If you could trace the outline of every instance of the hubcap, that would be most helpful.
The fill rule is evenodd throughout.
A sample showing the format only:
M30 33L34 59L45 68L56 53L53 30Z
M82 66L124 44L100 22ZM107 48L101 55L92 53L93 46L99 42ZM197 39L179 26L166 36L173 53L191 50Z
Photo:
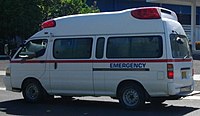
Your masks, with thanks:
M123 99L125 104L129 106L135 106L139 101L139 96L136 90L132 89L128 89L127 91L126 89L123 95Z
M39 92L38 88L33 84L30 84L26 89L26 94L29 99L37 99Z

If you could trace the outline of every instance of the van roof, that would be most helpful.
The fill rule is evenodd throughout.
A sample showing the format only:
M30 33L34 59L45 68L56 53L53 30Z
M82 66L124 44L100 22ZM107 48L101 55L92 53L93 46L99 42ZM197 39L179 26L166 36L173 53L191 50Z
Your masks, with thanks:
M56 36L87 35L91 35L112 34L128 34L149 33L163 33L164 31L162 21L167 18L168 19L177 21L177 17L175 13L173 11L159 7L143 7L141 8L134 8L121 11L111 12L96 13L82 14L66 16L60 17L53 19L47 21L42 24L43 28L40 32L36 33L33 37L40 36L45 36L45 33L50 33Z

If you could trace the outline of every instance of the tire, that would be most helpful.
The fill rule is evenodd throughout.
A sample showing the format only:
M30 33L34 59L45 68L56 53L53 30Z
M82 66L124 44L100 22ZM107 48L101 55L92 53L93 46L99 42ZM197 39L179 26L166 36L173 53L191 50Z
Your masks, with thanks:
M144 94L144 90L138 85L133 83L131 84L123 85L119 91L119 101L122 106L126 109L132 109L130 110L142 108L145 103Z
M25 82L22 89L22 94L25 100L26 101L30 103L34 103L39 102L42 100L43 100L45 93L44 89L43 88L39 82L34 80L30 80L30 81Z

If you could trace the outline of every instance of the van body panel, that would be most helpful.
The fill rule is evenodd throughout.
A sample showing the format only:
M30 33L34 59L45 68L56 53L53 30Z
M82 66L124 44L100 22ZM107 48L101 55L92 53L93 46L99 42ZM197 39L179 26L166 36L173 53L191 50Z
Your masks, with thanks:
M13 88L21 88L22 86L22 82L27 78L37 78L38 80L42 80L44 79L48 84L48 75L46 71L47 69L45 61L47 60L47 58L48 50L45 51L41 57L30 59L20 58L19 56L22 50L23 49L19 49L17 54L14 55L13 60L11 60L10 67L11 67L10 69L12 72L12 76L11 81ZM40 38L36 38L38 39L30 40L30 41L26 43L27 44L31 43L31 41L35 41L46 40L48 39ZM34 49L35 51L35 48L32 48L30 47L26 49L32 50Z
M66 63L61 61L60 60L58 64L57 61L55 61L55 63L50 63L50 76L52 93L67 94L65 93L72 94L85 94L94 95L93 91L93 87L92 70L92 63L71 63ZM57 64L57 69L53 68L56 62Z

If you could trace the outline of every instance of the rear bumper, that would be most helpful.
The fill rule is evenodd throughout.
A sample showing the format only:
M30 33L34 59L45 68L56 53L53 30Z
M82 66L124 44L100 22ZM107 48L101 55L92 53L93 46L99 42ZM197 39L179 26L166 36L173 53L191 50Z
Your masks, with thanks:
M171 97L171 95L174 96L172 95L184 96L182 97L186 96L194 91L194 81L193 81L189 84L182 84L172 83L168 83L168 93Z

